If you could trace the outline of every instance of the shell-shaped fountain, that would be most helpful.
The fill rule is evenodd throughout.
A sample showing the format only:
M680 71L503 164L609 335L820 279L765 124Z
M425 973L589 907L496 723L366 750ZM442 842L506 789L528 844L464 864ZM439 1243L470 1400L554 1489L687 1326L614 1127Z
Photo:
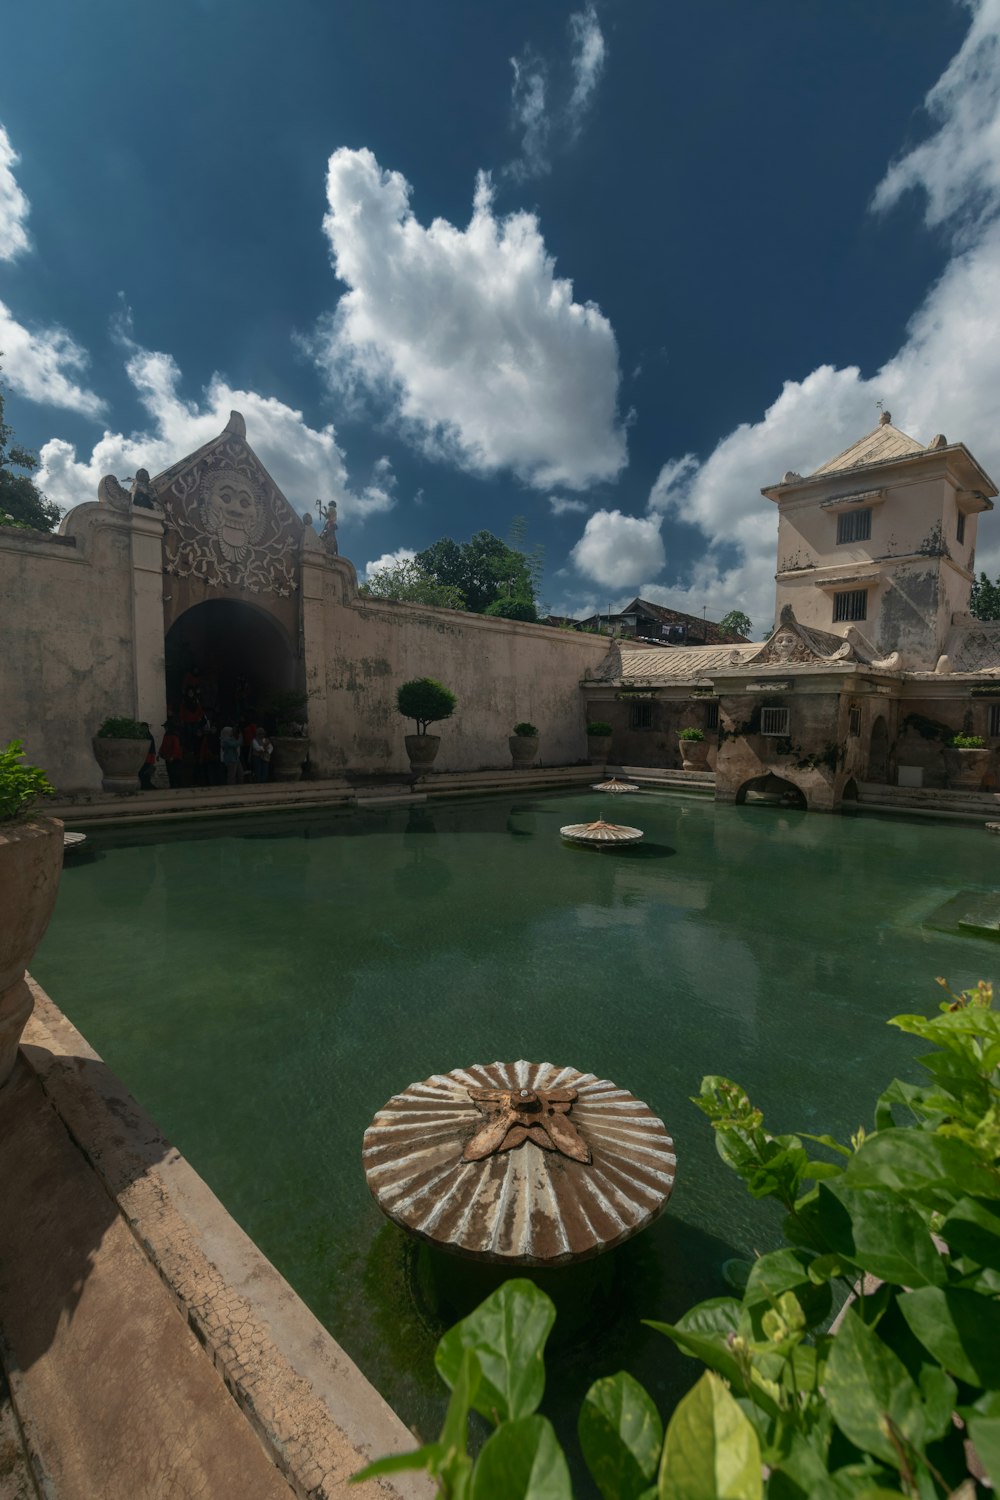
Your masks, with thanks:
M660 1215L671 1193L676 1169L673 1141L650 1107L610 1081L573 1068L524 1061L475 1065L414 1083L380 1109L365 1134L362 1155L369 1188L383 1213L410 1233L442 1249L485 1262L527 1266L554 1266L588 1259L632 1237Z
M613 824L599 819L590 823L584 824L566 825L560 828L560 833L563 838L572 842L600 846L613 846L630 844L639 842L644 836L642 830L626 825Z

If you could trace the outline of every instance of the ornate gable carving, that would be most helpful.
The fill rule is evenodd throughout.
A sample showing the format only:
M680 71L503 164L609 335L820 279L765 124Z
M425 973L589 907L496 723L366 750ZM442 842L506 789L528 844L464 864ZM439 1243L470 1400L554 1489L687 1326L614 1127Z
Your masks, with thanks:
M243 589L247 592L288 596L299 588L299 546L303 525L245 440L245 427L239 414L234 412L223 435L157 478L154 489L165 514L165 571L176 576L198 578L210 587Z
M759 652L748 659L737 653L733 653L732 662L747 666L773 666L782 667L790 665L824 663L839 661L858 660L857 655L850 641L830 633L808 629L798 622L790 605L784 605L778 625Z

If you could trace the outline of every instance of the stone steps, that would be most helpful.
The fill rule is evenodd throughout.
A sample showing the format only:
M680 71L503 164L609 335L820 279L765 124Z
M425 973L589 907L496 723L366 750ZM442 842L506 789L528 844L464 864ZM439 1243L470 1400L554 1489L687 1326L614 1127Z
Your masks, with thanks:
M623 766L617 773L647 789L667 789L694 795L713 797L715 790L715 774L711 772L691 772L670 768L633 767Z
M977 821L1000 820L1000 794L970 790L948 790L940 788L907 788L878 783L860 783L859 788L859 805L867 809L939 817L958 818Z
M70 827L132 823L169 822L192 818L225 817L240 813L284 812L362 806L367 808L425 802L430 797L476 795L513 790L550 790L587 785L594 777L594 768L587 766L560 767L431 774L414 784L404 777L355 786L344 779L220 787L199 787L122 795L97 792L59 798L45 808L46 814L60 818Z

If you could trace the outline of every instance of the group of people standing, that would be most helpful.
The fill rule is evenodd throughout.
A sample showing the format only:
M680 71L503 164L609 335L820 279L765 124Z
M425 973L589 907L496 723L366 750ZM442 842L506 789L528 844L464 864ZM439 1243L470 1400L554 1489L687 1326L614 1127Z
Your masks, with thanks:
M153 790L153 775L158 758L163 761L171 788L193 785L240 784L251 778L258 784L269 781L274 746L269 734L253 715L241 715L235 726L228 724L219 729L205 705L201 677L197 667L192 667L182 680L180 701L163 725L164 732L158 749L148 724L144 726L149 734L147 757L139 776L141 788Z

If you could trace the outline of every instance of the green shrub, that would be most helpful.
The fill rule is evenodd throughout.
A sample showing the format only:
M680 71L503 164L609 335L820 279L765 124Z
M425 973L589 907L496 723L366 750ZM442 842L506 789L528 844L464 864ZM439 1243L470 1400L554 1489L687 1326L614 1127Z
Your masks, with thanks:
M441 721L451 716L457 705L456 695L434 679L422 678L409 681L397 689L397 708L402 716L416 720L418 735L426 735L428 723Z
M705 735L702 729L694 727L687 727L680 730L678 736L680 740L692 742L699 742L705 740Z
M101 725L97 732L97 738L104 738L136 740L146 740L149 736L149 732L146 726L129 717L108 717Z
M276 725L275 733L282 737L304 738L310 692L290 690L274 694L269 704L269 711L274 717Z
M586 726L586 729L588 737L608 737L612 735L612 725L605 721L589 721Z
M501 596L486 607L483 612L485 616L525 622L537 623L538 617L535 605L529 600L514 598L507 596Z
M825 1134L772 1134L742 1088L722 1077L705 1077L697 1103L713 1124L720 1158L743 1178L753 1198L774 1198L785 1210L786 1247L757 1257L731 1276L742 1294L710 1299L670 1323L649 1322L684 1354L708 1367L664 1424L651 1396L625 1371L596 1381L585 1396L577 1429L583 1457L604 1500L881 1500L891 1498L975 1500L1000 1484L1000 1016L992 1012L991 985L956 994L948 995L937 1016L902 1015L890 1023L930 1044L923 1086L894 1080L876 1102L872 1132L859 1128L846 1143ZM451 1500L572 1500L568 1465L550 1422L536 1412L544 1392L544 1346L556 1316L552 1303L532 1282L510 1280L440 1340L434 1363L452 1392L441 1437L415 1451L373 1463L358 1478L410 1468L428 1471ZM467 1449L469 1411L478 1410L495 1428L474 1459ZM829 1324L835 1294L851 1297L834 1331ZM974 1480L980 1464L994 1487L988 1491Z
M33 766L21 764L23 759L22 740L13 740L0 749L0 823L10 821L28 811L37 797L53 795L54 790L43 771Z
M961 749L981 749L986 748L986 742L983 737L974 735L955 734L948 740L948 748Z
M538 728L529 722L525 721L515 725L513 731L514 736L527 737L538 737Z

